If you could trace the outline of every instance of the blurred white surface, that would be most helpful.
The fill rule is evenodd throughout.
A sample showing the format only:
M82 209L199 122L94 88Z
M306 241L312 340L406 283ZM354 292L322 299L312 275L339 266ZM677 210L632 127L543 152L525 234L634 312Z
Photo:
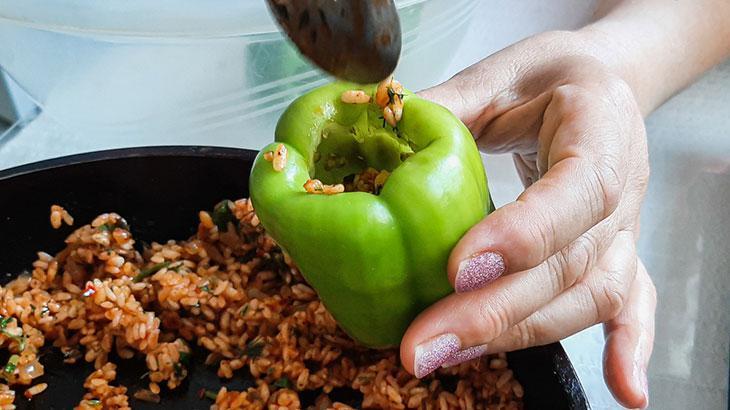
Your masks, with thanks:
M263 0L150 1L136 0L66 0L50 3L39 0L0 0L0 65L54 121L86 140L105 139L107 148L141 145L195 144L259 148L268 142L278 116L293 98L330 79L302 58L276 28ZM403 54L396 76L411 79L410 87L420 88L437 81L444 73L457 50L450 45L459 43L478 3L472 0L396 0L403 33ZM76 152L94 149L92 143L73 146Z
M656 284L659 294L656 343L649 378L652 409L728 409L728 385L730 334L730 273L727 266L730 261L730 166L730 63L726 63L664 105L647 120L652 168L652 176L642 216L642 237L639 244L639 251ZM511 0L478 2L470 26L446 72L440 74L441 81L484 56L531 34L549 29L578 27L590 18L595 2L579 0L544 2L540 0L524 0L517 8ZM43 113L16 136L0 146L0 169L69 153L144 143L144 141L114 139L102 134L82 136L61 125L51 117ZM603 383L601 365L603 338L601 327L592 327L564 341L564 345L574 364L594 409L613 409L618 407ZM486 164L491 188L496 204L501 205L514 199L521 190L509 156L487 157ZM209 144L246 146L246 141L220 140L211 131ZM413 75L429 65L414 62ZM184 139L172 135L171 142L186 143Z
M655 281L659 295L656 341L650 377L656 408L683 408L728 409L728 390L730 331L730 202L730 61L714 70L693 86L671 100L648 119L652 176L642 214L642 237L639 243L639 251Z

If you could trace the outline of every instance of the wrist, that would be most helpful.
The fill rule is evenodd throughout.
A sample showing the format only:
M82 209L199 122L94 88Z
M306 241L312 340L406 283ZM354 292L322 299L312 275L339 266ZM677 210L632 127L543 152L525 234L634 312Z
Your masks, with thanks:
M631 41L625 41L620 28L613 26L594 23L575 31L576 41L580 43L584 53L598 61L603 65L605 69L625 82L631 90L643 114L647 116L658 104L657 100L661 100L662 90L656 88L663 82L647 81L641 75L653 75L636 55L637 50L631 49Z
M577 82L585 84L617 80L623 82L629 89L644 115L651 111L652 103L656 98L656 93L653 87L655 83L643 81L638 75L636 61L631 50L619 37L602 27L592 25L573 31L550 31L539 34L532 38L534 48L538 49L540 57L533 57L533 61L541 61L559 69L543 72L553 77L547 81L557 86L566 82ZM540 82L544 82L546 78L542 76Z
M730 56L730 43L726 40L730 34L730 2L710 0L699 0L688 2L667 2L663 0L645 0L641 1L612 1L606 10L602 10L597 20L576 32L589 46L595 56L629 84L645 116L674 94L689 84L704 72Z

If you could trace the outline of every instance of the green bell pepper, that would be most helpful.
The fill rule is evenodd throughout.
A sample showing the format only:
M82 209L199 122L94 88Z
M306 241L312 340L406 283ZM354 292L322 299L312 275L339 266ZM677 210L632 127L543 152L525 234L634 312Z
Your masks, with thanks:
M447 259L452 248L468 229L483 218L492 208L480 154L468 129L448 109L408 92L404 92L402 118L395 129L385 124L381 108L374 103L348 104L341 101L342 92L357 88L374 96L376 86L361 86L339 82L323 86L297 98L282 114L275 131L275 142L264 148L256 159L251 174L250 195L260 221L268 232L291 257L343 329L352 337L366 346L379 348L397 345L410 322L421 310L453 291L446 276ZM336 184L367 167L392 172L378 195L364 192L347 192L331 195L309 194L302 186L312 177L326 184ZM286 149L286 164L277 171L271 161L272 153L282 144Z

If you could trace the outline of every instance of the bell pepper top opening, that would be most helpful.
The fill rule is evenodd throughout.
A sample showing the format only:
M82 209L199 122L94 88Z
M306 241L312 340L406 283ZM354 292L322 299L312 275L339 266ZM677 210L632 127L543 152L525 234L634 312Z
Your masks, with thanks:
M382 109L372 101L366 104L348 104L337 101L333 111L337 113L322 125L319 141L312 155L313 173L311 177L320 180L326 184L344 184L346 192L358 191L378 194L386 182L388 175L416 151L400 134L397 128L389 125L383 118Z

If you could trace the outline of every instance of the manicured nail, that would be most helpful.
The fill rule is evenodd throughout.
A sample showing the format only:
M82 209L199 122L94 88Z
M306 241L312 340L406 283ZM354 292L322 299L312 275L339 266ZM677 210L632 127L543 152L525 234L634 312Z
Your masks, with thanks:
M461 346L459 338L455 335L451 333L447 333L434 338L417 346L415 352L414 371L416 378L423 378L441 366L460 350Z
M501 276L505 271L505 263L503 258L500 254L493 252L484 252L476 254L460 263L455 280L455 289L457 293L462 293L478 289L492 282Z
M455 366L470 360L483 356L487 351L487 344L483 344L464 349L459 351L450 358L442 367L450 367Z

